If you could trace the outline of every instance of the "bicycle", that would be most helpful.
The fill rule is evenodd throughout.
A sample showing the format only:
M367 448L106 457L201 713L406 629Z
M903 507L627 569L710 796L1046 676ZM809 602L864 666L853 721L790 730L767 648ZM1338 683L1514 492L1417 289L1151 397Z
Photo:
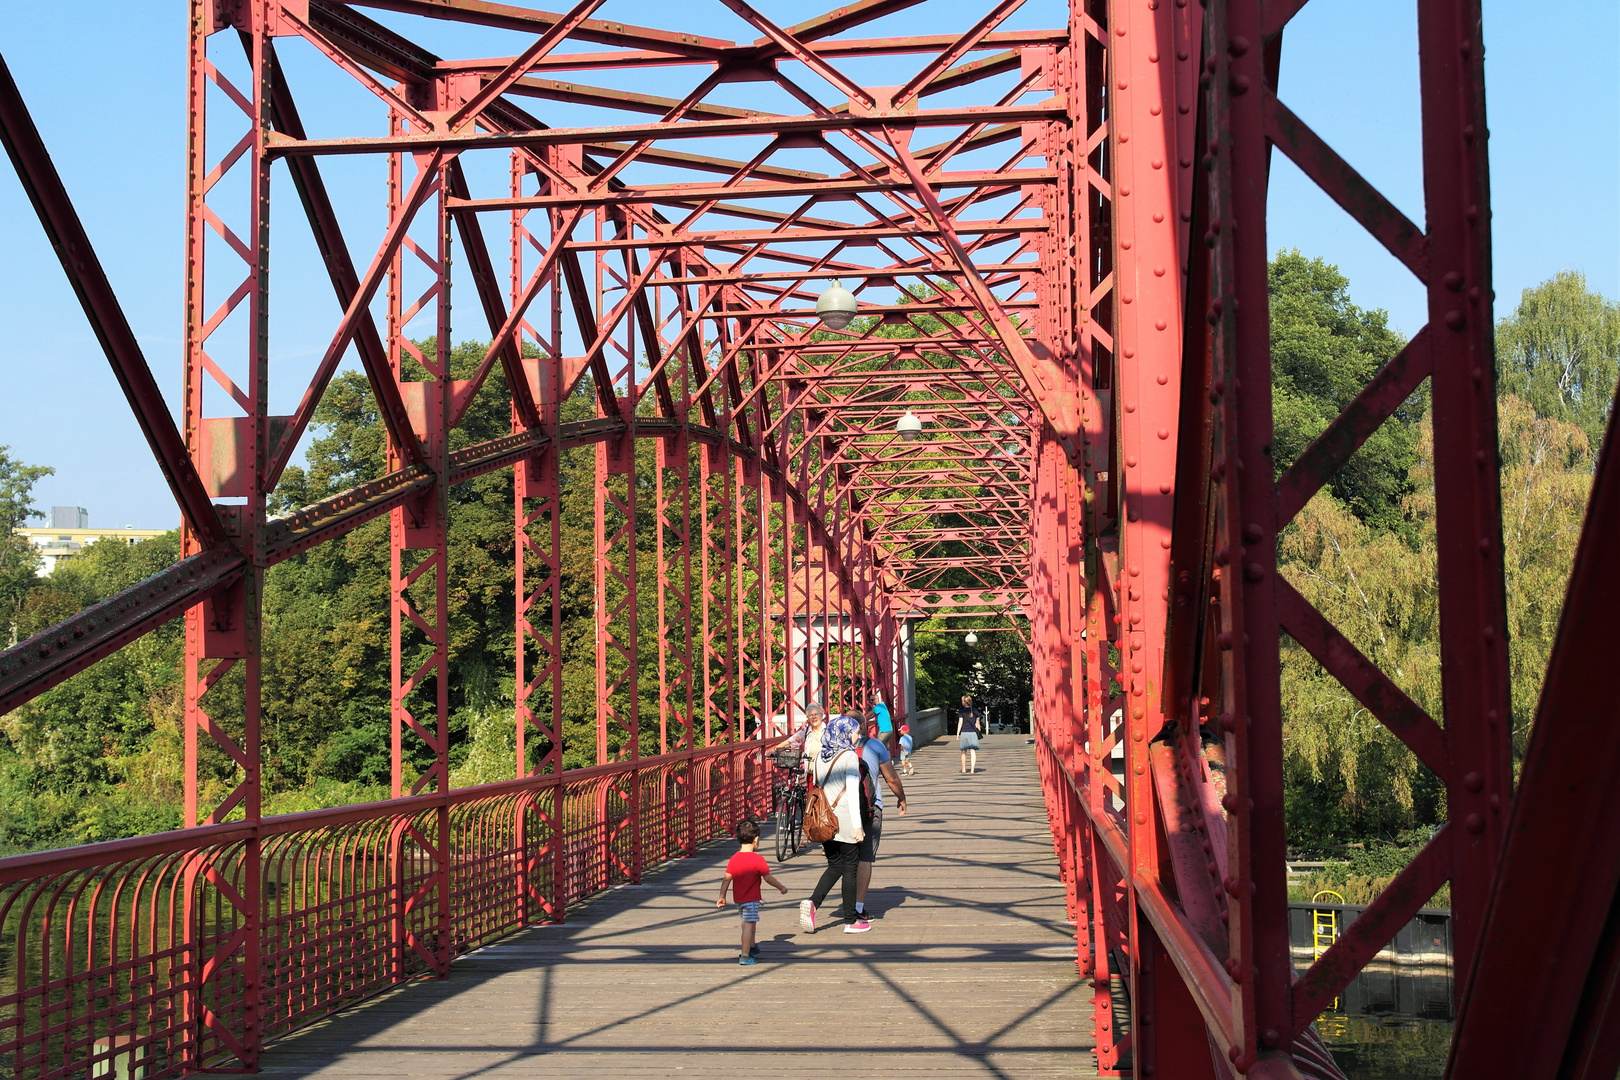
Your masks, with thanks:
M773 754L773 764L786 776L778 776L772 783L772 807L775 824L776 852L779 863L795 855L802 842L803 819L807 795L807 781L802 767L803 755L796 747L780 747Z

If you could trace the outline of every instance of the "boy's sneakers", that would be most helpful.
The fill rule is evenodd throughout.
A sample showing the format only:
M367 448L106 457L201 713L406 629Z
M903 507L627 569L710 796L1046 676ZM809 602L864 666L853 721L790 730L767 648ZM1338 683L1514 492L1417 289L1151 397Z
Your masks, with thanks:
M738 961L738 966L753 966L759 963L752 955L740 955Z
M843 931L848 934L855 933L863 933L869 931L871 927L870 923L863 917L857 919L855 922L846 924Z
M816 928L815 921L816 912L814 903L807 899L802 901L799 906L799 925L804 932L813 934Z

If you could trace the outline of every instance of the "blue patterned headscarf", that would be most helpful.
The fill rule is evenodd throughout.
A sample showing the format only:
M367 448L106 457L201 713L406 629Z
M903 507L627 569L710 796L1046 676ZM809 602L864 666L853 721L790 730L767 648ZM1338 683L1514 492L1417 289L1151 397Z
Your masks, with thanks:
M823 733L819 760L824 763L831 762L839 753L855 749L855 740L860 730L860 721L854 717L843 715L829 717Z

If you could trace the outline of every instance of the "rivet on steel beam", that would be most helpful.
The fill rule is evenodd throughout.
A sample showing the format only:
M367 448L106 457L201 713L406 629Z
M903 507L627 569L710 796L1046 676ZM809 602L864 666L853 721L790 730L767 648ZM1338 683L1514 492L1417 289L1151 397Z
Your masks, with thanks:
M1446 312L1444 319L1447 326L1455 331L1460 331L1466 326L1466 319L1462 311L1457 309L1453 309Z
M1262 527L1257 522L1249 522L1244 529L1244 541L1251 544L1257 543L1263 538L1264 534Z
M1164 373L1159 373L1156 377L1156 382L1160 385L1166 385L1168 381L1168 376ZM1156 324L1157 329L1164 329L1165 324L1161 321Z
M1484 782L1482 775L1476 771L1471 771L1464 775L1463 784L1466 790L1470 792L1477 793L1483 788Z
M1157 437L1161 440L1168 440L1170 432L1165 428L1160 428L1157 433Z
M1446 289L1453 292L1459 292L1463 288L1464 282L1463 274L1455 270L1447 272L1443 278L1443 283Z
M1206 59L1205 67L1211 74L1217 70L1218 58L1212 54Z
M1230 54L1235 57L1245 55L1249 48L1249 43L1246 37L1240 35L1230 38L1227 48Z
M1237 73L1231 76L1229 80L1229 84L1231 91L1234 96L1241 96L1247 93L1250 85L1250 80L1245 74Z
M1477 834L1483 831L1484 825L1484 820L1483 816L1477 813L1470 813L1465 819L1464 826L1467 831L1473 834Z
M1146 824L1146 814L1138 812L1135 817L1137 824Z
M1148 59L1150 63L1157 63L1159 60L1158 52L1149 52ZM1154 110L1154 115L1158 115L1157 109Z

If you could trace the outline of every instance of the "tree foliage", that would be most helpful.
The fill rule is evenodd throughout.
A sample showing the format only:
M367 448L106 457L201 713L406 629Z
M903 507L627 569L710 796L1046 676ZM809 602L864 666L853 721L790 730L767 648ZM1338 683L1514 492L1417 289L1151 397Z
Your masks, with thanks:
M1516 310L1497 325L1496 350L1502 389L1526 400L1540 417L1573 423L1583 431L1591 447L1599 447L1612 406L1620 361L1620 306L1587 289L1584 273L1565 270L1546 282L1524 290Z
M1308 259L1296 250L1279 253L1268 268L1273 364L1274 460L1279 471L1292 463L1365 386L1378 369L1406 343L1389 325L1386 311L1361 309L1350 300L1348 279L1320 258ZM1330 492L1360 520L1385 531L1403 528L1402 499L1411 491L1409 473L1415 462L1416 424L1426 410L1426 395L1420 393L1407 402L1390 421L1381 426L1330 482Z
M1532 290L1499 329L1501 477L1516 751L1527 739L1590 486L1597 437L1607 417L1616 374L1616 307L1586 290L1580 275L1562 275ZM382 518L270 568L264 589L263 752L267 812L288 812L379 797L388 781L388 521ZM0 853L152 832L179 825L183 758L182 627L171 622L0 719ZM1281 572L1356 644L1442 724L1431 433L1421 392L1396 414L1305 509L1280 539ZM1291 842L1308 847L1397 840L1379 859L1402 857L1444 813L1444 790L1414 756L1293 642L1282 655L1287 810ZM449 614L452 782L457 786L506 778L514 769L512 473L500 471L457 486L451 493ZM1402 344L1381 313L1360 310L1336 268L1290 251L1271 265L1277 461L1284 468ZM42 578L32 549L10 531L35 516L31 488L49 469L20 463L0 447L0 511L8 526L0 559L0 609L10 635L27 636L143 579L178 558L176 535L132 545L100 541ZM560 459L564 764L575 768L595 761L594 450L583 446ZM328 497L386 472L383 427L363 376L350 372L336 377L316 412L316 436L303 464L289 469L270 506L275 514ZM971 690L995 711L1023 712L1031 686L1030 655L1013 632L986 633L974 647L939 623L922 622L915 635L919 706L949 705ZM635 477L640 655L657 656L653 447L643 440ZM498 371L475 401L452 446L502 436L510 428L506 389ZM657 753L657 664L641 664L641 751ZM203 781L218 793L232 782L234 766L220 755L204 755ZM942 329L927 317L873 328L878 337L912 337ZM565 422L595 415L589 385L563 405ZM462 377L483 357L481 343L453 349L452 369ZM947 569L939 590L972 590L973 581ZM904 363L950 367L950 356L930 352ZM971 518L937 514L936 527L971 524ZM215 712L229 726L230 685ZM714 528L694 509L694 533ZM970 553L957 540L937 554ZM428 765L419 751L407 766Z
M9 646L21 638L19 623L23 609L35 585L40 559L36 549L27 537L17 535L14 530L43 515L33 504L33 487L41 478L55 473L51 467L28 465L11 457L8 446L0 446L0 630L5 636L0 646Z
M1578 276L1562 275L1526 293L1526 302L1500 329L1504 374L1498 405L1504 554L1512 691L1512 737L1515 756L1524 751L1553 641L1590 488L1595 448L1586 425L1600 423L1606 412L1582 413L1580 403L1610 400L1616 367L1600 363L1603 317L1613 306L1590 294L1572 296ZM1388 453L1374 472L1385 497L1400 491L1399 500L1372 513L1358 495L1374 488L1334 482L1307 505L1278 541L1281 571L1340 631L1436 720L1443 724L1432 430L1416 399L1378 432ZM1444 817L1444 789L1415 756L1298 645L1285 639L1282 658L1287 813L1292 843L1312 848L1409 836ZM1315 342L1331 336L1331 327L1300 327L1300 313L1337 326L1349 294L1335 284L1341 303L1278 301L1279 287L1321 298L1320 284L1344 281L1333 268L1309 264L1290 253L1273 263L1273 305L1292 328L1272 336ZM1278 394L1278 446L1283 445L1284 415L1332 415L1346 395L1329 382L1291 378L1279 357L1279 382L1288 381L1288 392ZM1517 342L1570 343L1556 367L1550 345L1527 352ZM1558 393L1558 374L1573 367L1578 396ZM1308 408L1295 407L1303 388L1310 388Z

